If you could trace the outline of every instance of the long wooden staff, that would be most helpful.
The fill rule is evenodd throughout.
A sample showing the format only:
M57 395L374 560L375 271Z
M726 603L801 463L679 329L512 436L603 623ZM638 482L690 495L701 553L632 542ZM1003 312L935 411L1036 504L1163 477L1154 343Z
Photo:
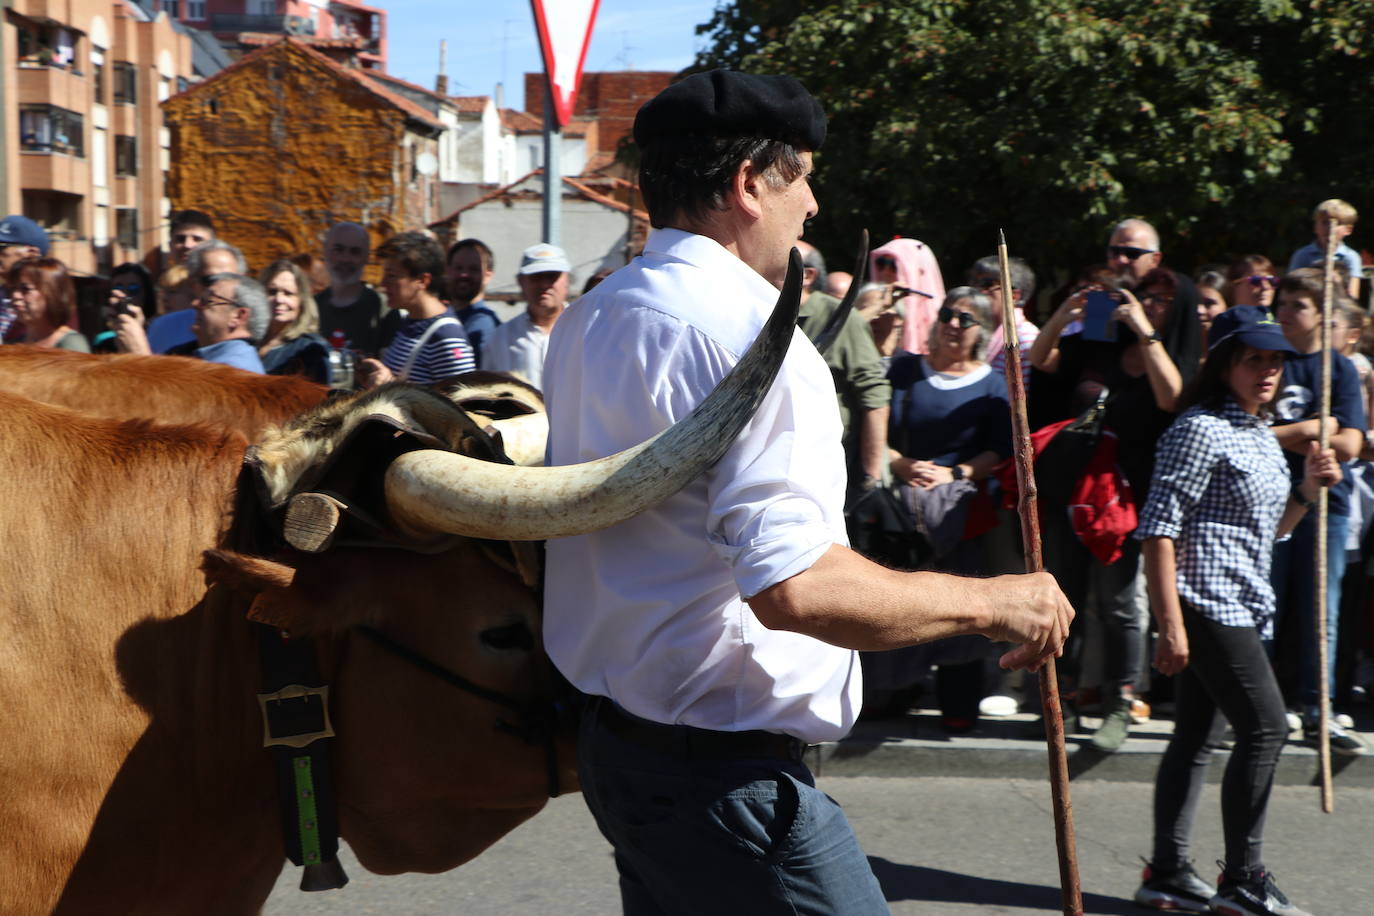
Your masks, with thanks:
M1329 692L1327 622L1327 553L1328 488L1324 483L1318 494L1314 564L1315 620L1317 653L1318 701L1318 744L1321 808L1326 813L1333 813L1334 805L1329 737ZM1328 425L1331 412L1332 333L1335 253L1338 242L1336 234L1337 221L1330 218L1324 263L1324 284L1320 341L1321 349L1319 435L1319 447L1324 451L1329 445ZM1345 550L1343 543L1335 549Z
M1034 455L1031 442L1017 326L1006 243L1003 232L999 230L998 252L1003 315L1002 322L1005 345L1005 373L1011 411L1014 454L1020 495L1018 510L1020 515L1027 573L1044 570L1038 515L1037 491L1033 473ZM1050 776L1064 915L1083 916L1083 906L1078 869L1063 718L1054 659L1050 658L1041 669L1039 679L1044 724L1048 747Z

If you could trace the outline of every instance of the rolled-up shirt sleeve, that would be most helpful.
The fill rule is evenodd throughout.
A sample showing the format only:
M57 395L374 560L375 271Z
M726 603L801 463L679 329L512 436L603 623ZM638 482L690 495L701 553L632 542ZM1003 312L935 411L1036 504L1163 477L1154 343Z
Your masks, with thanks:
M811 567L834 543L848 544L841 515L845 481L839 417L829 373L814 348L794 343L779 375L785 384L774 383L753 419L718 464L707 474L707 536L715 551L730 568L741 596L746 599Z
M1206 418L1200 415L1183 416L1170 426L1158 443L1155 468L1149 495L1134 536L1141 540L1152 537L1178 538L1185 518L1196 506L1207 486L1217 459L1215 435L1208 435Z

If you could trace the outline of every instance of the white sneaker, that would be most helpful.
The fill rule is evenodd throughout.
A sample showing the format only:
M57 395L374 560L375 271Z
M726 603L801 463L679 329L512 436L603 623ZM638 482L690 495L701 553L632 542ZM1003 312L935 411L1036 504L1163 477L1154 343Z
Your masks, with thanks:
M993 695L985 697L980 701L979 708L980 715L991 717L1004 717L1016 714L1019 710L1019 704L1014 698L1003 695Z
M1289 732L1297 731L1303 727L1303 722L1301 717L1296 713L1289 710L1286 714L1286 721Z
M1333 714L1332 721L1341 727L1348 730L1354 728L1354 721L1352 717L1347 714L1341 713Z

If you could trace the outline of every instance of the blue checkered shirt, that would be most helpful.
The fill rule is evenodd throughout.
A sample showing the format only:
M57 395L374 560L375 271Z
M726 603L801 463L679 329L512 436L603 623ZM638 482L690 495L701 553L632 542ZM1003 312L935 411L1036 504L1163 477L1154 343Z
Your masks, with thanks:
M1210 619L1227 626L1256 626L1267 639L1276 604L1269 576L1275 535L1291 486L1287 463L1266 419L1246 413L1229 396L1220 411L1194 407L1181 414L1159 440L1152 484L1135 538L1166 537L1174 539L1179 597Z

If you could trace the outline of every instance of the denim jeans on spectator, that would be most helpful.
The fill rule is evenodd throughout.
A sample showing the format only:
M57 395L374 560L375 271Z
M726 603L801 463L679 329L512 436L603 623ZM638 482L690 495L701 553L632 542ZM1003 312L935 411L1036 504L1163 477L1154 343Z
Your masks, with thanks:
M578 754L583 795L601 830L614 847L624 913L634 916L649 914L708 914L712 916L786 914L888 914L885 898L840 806L814 786L814 779L805 764L784 759L688 760L660 753L618 737L598 722L602 699L591 700L581 726Z
M1271 579L1277 601L1277 614L1273 625L1276 638L1287 617L1293 616L1288 632L1297 631L1298 692L1295 698L1309 716L1315 714L1318 708L1319 684L1316 677L1318 654L1315 632L1314 554L1316 531L1316 512L1309 511L1287 540L1276 544ZM1349 516L1329 515L1327 521L1327 602L1328 690L1333 695L1342 580L1346 562L1345 542L1349 523Z
M1207 619L1185 604L1182 615L1189 641L1189 664L1175 679L1176 716L1174 734L1162 758L1155 783L1153 864L1164 871L1186 863L1196 810L1216 736L1220 735L1223 715L1234 727L1236 740L1224 773L1221 792L1225 861L1229 870L1261 866L1263 829L1274 773L1287 733L1282 697L1256 628L1226 626Z

